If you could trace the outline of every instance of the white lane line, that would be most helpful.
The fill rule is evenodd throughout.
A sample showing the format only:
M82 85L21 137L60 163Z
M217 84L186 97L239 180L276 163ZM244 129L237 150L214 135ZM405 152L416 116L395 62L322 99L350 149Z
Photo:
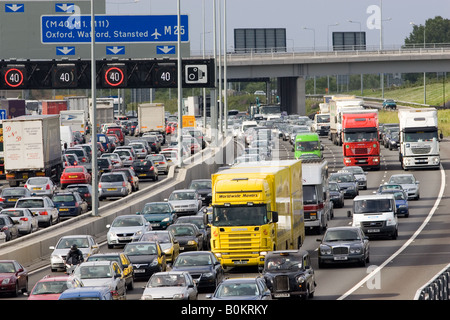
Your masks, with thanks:
M372 278L379 272L388 264L408 247L422 231L428 223L432 217L438 206L442 198L444 192L445 184L445 172L441 164L440 166L441 178L441 184L439 194L435 202L433 207L422 224L411 237L407 242L385 261L353 287L336 300L343 300L355 291L361 287L368 281Z

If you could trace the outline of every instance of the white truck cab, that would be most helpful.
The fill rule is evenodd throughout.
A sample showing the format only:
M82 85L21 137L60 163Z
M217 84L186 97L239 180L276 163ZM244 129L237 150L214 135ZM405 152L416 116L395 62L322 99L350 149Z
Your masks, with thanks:
M348 210L348 216L353 217L352 226L360 227L366 235L370 237L377 236L387 236L396 239L398 235L398 220L396 210L395 198L393 194L377 194L373 195L362 195L358 196L353 199L353 214Z

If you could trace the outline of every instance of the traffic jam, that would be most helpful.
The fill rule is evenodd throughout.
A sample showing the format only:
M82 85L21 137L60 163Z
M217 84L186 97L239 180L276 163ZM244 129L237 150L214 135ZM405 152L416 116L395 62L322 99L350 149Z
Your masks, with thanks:
M364 101L353 96L328 96L313 117L282 114L279 106L252 106L249 111L228 116L226 136L233 136L240 150L232 162L221 166L210 178L192 179L184 189L174 189L167 198L147 203L136 214L119 214L105 229L106 239L102 244L91 234L65 235L53 245L45 276L32 283L30 270L19 260L0 260L0 299L21 298L31 300L130 300L264 300L297 298L312 299L321 283L313 269L352 268L366 267L370 262L370 244L372 240L397 239L401 219L409 216L409 202L420 200L420 183L413 173L394 174L374 192L366 192L371 171L380 171L382 147L390 152L398 152L402 168L435 166L439 159L415 159L415 155L408 153L417 141L427 141L430 149L439 147L436 110L423 109L423 116L429 119L428 130L411 120L418 114L412 114L406 109L398 112L400 124L378 123L379 109L364 107ZM120 200L166 177L179 159L179 151L183 152L183 158L192 156L209 146L201 118L181 130L181 148L177 143L177 117L165 112L164 104L141 104L138 109L138 117L113 115L112 106L99 119L96 144L90 140L92 130L87 113L80 112L80 124L63 122L70 109L39 115L27 115L3 121L4 167L5 180L0 194L0 246L14 245L16 240L59 223L92 212L92 146L97 148L99 206ZM344 157L337 160L339 167L332 170L325 151L339 147ZM329 223L344 205L347 217L342 225L330 227ZM313 251L302 248L305 241L314 238L318 258L312 256ZM25 150L35 150L28 160L17 155ZM56 131L61 140L49 139ZM233 276L238 270L240 277Z

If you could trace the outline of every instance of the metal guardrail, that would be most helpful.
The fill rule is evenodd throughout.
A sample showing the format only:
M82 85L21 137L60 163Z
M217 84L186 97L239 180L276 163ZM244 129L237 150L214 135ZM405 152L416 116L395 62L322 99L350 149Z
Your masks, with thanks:
M426 284L417 290L414 300L450 300L450 263L440 272Z

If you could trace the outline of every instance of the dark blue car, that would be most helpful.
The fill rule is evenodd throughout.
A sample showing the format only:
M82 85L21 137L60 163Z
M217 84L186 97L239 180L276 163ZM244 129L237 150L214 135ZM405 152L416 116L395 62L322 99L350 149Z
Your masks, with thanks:
M79 193L75 191L71 191L67 192L58 192L53 196L52 200L59 212L59 218L68 218L80 215L88 211L88 206L87 202L83 199Z
M384 194L389 193L394 195L396 205L397 213L398 215L402 215L406 217L410 216L409 215L409 212L408 197L405 191L401 190L391 189L390 189L385 190L379 193Z

